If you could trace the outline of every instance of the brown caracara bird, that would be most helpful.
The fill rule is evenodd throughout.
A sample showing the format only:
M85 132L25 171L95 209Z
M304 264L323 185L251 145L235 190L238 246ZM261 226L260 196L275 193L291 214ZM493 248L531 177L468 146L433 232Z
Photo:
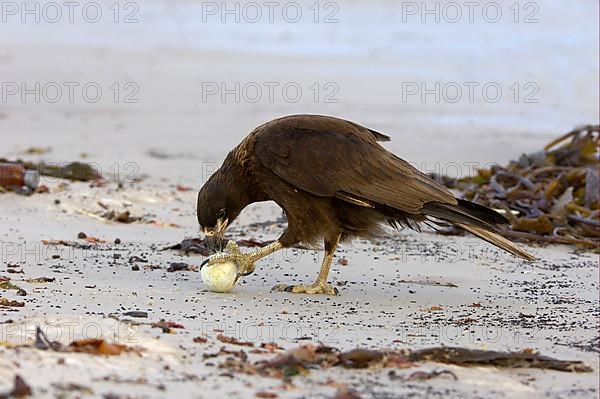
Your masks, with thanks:
M254 262L278 250L301 243L312 244L320 240L324 241L325 255L316 283L309 285L278 285L274 289L289 292L315 294L319 293L335 295L338 291L326 282L333 256L339 242L357 237L368 238L379 232L382 224L398 227L418 228L419 223L444 221L467 231L517 256L530 260L535 258L502 236L500 226L508 222L504 216L484 206L456 198L450 191L381 146L378 142L390 141L388 136L346 120L320 115L294 115L273 120L258 127L228 154L222 165L209 179L199 192L197 207L197 217L210 245L222 247L223 237L226 228L249 203L272 200L284 210L288 223L287 228L275 242L245 255L235 248L227 247L231 251L211 256L203 264L210 265L226 261L236 261L242 275L254 272Z

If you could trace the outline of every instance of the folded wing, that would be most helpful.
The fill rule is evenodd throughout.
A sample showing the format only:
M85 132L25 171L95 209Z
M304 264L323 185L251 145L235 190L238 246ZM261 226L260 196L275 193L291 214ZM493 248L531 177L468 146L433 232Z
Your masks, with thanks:
M388 141L389 137L348 121L330 117L300 116L278 120L258 128L264 130L257 132L255 152L262 163L280 177L295 187L319 196L334 196L352 202L365 200L384 205L409 213L417 214L424 204L433 201L450 204L458 203L451 192L381 146L377 141Z

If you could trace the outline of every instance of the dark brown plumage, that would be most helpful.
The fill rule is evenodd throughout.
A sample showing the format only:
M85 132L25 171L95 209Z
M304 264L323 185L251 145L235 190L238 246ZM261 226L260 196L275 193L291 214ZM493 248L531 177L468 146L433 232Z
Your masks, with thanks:
M311 244L323 238L327 250L334 251L338 241L355 237L369 237L379 232L380 224L387 223L397 227L418 228L419 223L439 219L452 223L518 256L528 259L534 258L501 236L498 225L508 222L502 215L486 207L455 198L451 192L381 146L379 142L391 140L388 136L348 121L332 117L313 115L294 115L273 120L256 128L235 148L229 153L220 169L214 173L199 192L197 213L200 224L209 235L222 236L225 227L237 217L244 207L255 202L273 200L285 211L289 225L278 240L284 248L301 242Z

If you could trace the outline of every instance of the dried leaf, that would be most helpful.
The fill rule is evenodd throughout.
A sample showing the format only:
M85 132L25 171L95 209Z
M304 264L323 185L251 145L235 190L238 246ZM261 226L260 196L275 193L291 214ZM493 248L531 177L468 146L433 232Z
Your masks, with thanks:
M18 301L14 300L10 300L6 298L2 297L0 297L0 306L13 307L24 307L26 303Z
M85 340L73 341L68 347L70 351L98 355L105 355L110 356L119 355L127 349L127 346L125 345L114 343L109 343L102 339L83 339Z
M23 398L29 396L33 394L33 392L31 388L20 375L15 375L13 385L13 387L11 391L5 394L0 394L0 398Z
M229 337L222 334L218 334L216 338L220 341L224 343L236 345L241 346L253 347L255 343L241 341L233 337Z
M54 282L55 280L55 278L45 277L41 277L37 278L34 278L23 280L28 283L32 283L36 284Z
M278 397L279 396L275 393L266 391L260 391L255 394L256 397L260 398L273 399Z

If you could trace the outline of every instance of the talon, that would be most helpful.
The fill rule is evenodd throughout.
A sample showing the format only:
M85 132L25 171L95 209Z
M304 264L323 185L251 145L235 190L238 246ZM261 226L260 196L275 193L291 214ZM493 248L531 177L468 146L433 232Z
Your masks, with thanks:
M282 284L277 284L277 285L272 288L271 287L271 292L276 291L284 291L287 286L288 285Z
M335 296L339 294L338 289L328 284L299 285L289 285L281 284L273 287L271 291L277 291L293 293L316 294L322 294Z
M236 241L231 240L227 243L225 252L212 255L203 261L200 266L200 271L205 266L210 266L218 263L231 262L235 263L238 268L238 276L246 276L254 272L255 269L253 260L251 256L240 251Z
M203 261L200 266L200 270L206 265L209 263L210 259L210 257L209 257Z
M234 285L237 284L237 283L241 277L245 276L243 275L239 273L238 273L236 277Z

